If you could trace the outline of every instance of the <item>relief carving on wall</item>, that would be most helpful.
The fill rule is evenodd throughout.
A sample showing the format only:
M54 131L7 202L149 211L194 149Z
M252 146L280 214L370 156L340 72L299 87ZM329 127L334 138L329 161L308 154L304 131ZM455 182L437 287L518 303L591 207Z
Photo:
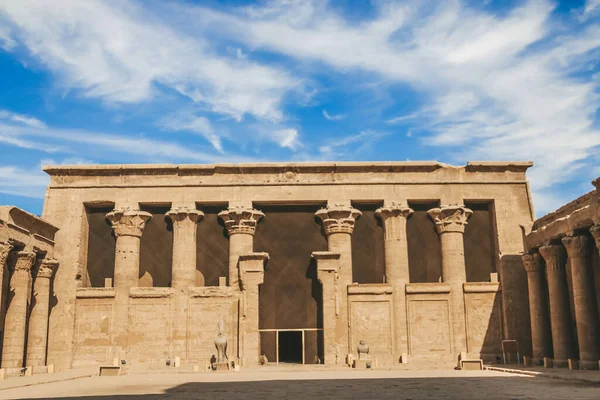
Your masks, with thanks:
M409 300L409 331L410 353L415 354L450 352L450 334L449 323L448 300Z

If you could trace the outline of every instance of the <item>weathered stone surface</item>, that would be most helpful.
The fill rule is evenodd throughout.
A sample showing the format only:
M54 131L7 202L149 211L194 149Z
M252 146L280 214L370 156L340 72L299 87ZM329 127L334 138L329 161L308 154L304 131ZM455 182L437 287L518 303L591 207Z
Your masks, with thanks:
M371 354L381 364L398 363L403 353L416 363L426 359L455 362L459 351L494 356L500 338L508 338L522 327L521 310L528 310L517 288L500 272L502 291L498 284L486 286L466 283L463 236L470 209L459 205L466 201L491 201L497 255L517 257L524 247L521 226L531 225L533 215L524 173L531 163L472 162L460 168L434 162L405 162L397 163L329 163L47 167L50 178L43 218L61 230L56 232L34 218L41 252L60 261L60 267L55 274L49 319L47 357L59 370L76 366L110 364L114 358L134 363L163 363L167 359L202 365L215 353L214 342L217 330L215 321L224 320L230 359L245 365L257 365L261 352L258 320L260 287L263 283L266 254L255 253L253 237L260 234L260 219L269 217L256 209L264 205L308 204L326 207L316 213L315 227L321 221L329 252L315 252L316 267L306 260L306 279L314 280L313 294L322 291L323 328L323 362L343 365L348 354L355 353L358 340L367 340ZM412 212L408 203L426 200L446 205L430 211L442 245L443 282L415 284L410 281L406 223ZM140 241L150 214L138 210L152 203L171 208L166 214L174 226L171 282L165 279L164 287L149 287L157 282L149 279L146 287L140 288ZM195 237L203 205L225 209L219 214L224 226L224 237L229 240L229 268L226 287L196 287L196 247L211 238ZM383 229L385 282L354 285L352 252L368 251L350 239L357 219L361 214L361 203L377 209ZM88 243L93 240L88 227L86 208L100 206L112 226L116 238L114 272L92 280L86 278ZM32 233L27 233L28 241L10 242L2 235L0 243L16 244L18 250L31 243ZM101 282L112 277L113 287L85 287L90 281ZM502 333L499 321L512 321ZM280 229L295 230L292 221Z

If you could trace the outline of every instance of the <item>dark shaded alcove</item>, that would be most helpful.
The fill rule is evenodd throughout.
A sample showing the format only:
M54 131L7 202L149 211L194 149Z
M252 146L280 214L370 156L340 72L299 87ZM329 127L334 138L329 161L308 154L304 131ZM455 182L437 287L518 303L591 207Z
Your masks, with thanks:
M490 273L496 272L495 261L495 257L494 224L492 218L493 214L492 207L492 202L471 202L465 201L465 206L473 211L465 228L464 239L465 260L466 268L466 276L468 282L490 282Z
M260 288L259 303L259 329L291 329L322 328L322 289L316 275L316 265L310 256L313 251L327 251L327 241L321 231L321 226L316 220L314 214L322 205L299 205L295 206L256 206L266 214L258 225L254 240L254 251L269 253L270 258L267 264L263 283ZM315 347L312 341L310 346L305 346L306 359L311 360L319 353L323 359L322 341ZM261 338L261 347L265 349L274 349L275 334L263 334Z
M146 223L141 240L140 255L140 268L139 275L140 279L139 286L144 287L169 287L171 282L172 268L173 234L173 229L171 220L166 217L166 213L170 210L171 206L157 205L144 205L139 208L152 214L152 218Z
M352 264L353 282L360 283L383 283L385 274L384 247L384 234L381 220L375 216L375 210L382 206L383 202L369 204L352 204L363 213L356 221L354 231L352 235Z
M114 279L114 269L116 241L112 229L110 222L106 219L106 214L115 209L112 205L99 207L86 206L86 213L88 225L88 238L87 261L86 267L87 275L87 286L92 287L104 287L106 278Z
M441 248L440 241L433 222L427 214L427 211L438 206L439 202L409 202L409 205L414 211L413 215L407 220L407 234L409 265L410 283L424 283L439 282L442 275L442 269Z
M197 278L196 282L197 286L219 286L219 277L226 277L228 280L229 270L229 240L222 220L218 217L218 213L227 209L227 203L217 205L199 205L196 207L204 213L204 219L197 224L196 249L196 262Z

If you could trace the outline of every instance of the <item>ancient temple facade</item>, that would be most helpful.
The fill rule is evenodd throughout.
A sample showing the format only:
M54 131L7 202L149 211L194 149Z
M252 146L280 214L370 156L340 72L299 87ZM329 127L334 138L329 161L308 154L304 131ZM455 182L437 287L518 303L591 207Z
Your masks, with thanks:
M526 236L527 251L523 256L523 264L527 272L529 296L533 353L533 363L538 365L546 363L552 366L588 369L599 369L600 354L600 177L593 182L596 189L567 204L555 211L535 221L530 232Z
M0 259L14 296L4 299L2 365L23 366L31 361L61 369L123 361L129 364L163 364L178 357L182 363L205 364L216 352L214 342L221 324L228 339L228 359L244 366L258 365L261 354L273 362L344 364L356 354L359 341L367 342L372 360L382 366L403 362L454 366L460 354L495 362L502 357L502 339L517 339L522 354L531 354L531 326L534 334L533 352L538 355L538 326L529 320L529 306L532 293L522 261L525 230L533 224L533 212L526 172L529 162L471 162L464 166L452 166L436 162L389 162L381 163L333 163L181 165L105 165L43 168L51 176L42 216L49 229L43 246L2 238L14 246ZM41 263L32 289L37 292L33 306L28 297L35 263ZM26 329L31 344L33 332L45 332L43 340L30 345L24 342ZM36 328L39 319L45 308L47 329ZM29 245L35 256L25 256Z

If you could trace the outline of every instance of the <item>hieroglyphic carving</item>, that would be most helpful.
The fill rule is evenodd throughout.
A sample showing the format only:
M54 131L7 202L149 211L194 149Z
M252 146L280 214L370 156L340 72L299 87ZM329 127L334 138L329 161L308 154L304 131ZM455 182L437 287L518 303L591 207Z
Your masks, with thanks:
M450 342L450 334L448 300L422 300L409 300L409 349L411 354L442 353L447 353L451 351Z
M77 320L75 334L75 343L74 366L106 362L111 359L111 337L113 305L110 303L98 303L99 299L86 299L82 300L78 300L77 308Z
M169 300L158 301L154 299L132 299L129 311L130 315L129 319L130 323L129 330L129 350L130 358L142 360L154 360L165 359L169 357L169 345L171 341L171 318Z
M499 298L497 293L470 293L465 295L465 302L467 317L467 346L469 354L470 353L500 354L501 350L502 330Z
M225 332L228 332L230 345L228 352L230 359L236 356L234 352L235 332L231 323L232 319L232 309L233 299L229 298L220 297L218 298L194 298L190 299L189 313L188 318L188 358L199 360L209 360L212 355L216 355L214 343L214 339L218 334L218 326L214 323L206 323L206 321L217 321L223 318L225 325Z
M360 340L363 340L370 345L370 353L374 355L387 355L391 354L393 350L392 343L392 326L391 305L389 301L364 301L351 301L351 329L352 341L351 348L355 350Z

